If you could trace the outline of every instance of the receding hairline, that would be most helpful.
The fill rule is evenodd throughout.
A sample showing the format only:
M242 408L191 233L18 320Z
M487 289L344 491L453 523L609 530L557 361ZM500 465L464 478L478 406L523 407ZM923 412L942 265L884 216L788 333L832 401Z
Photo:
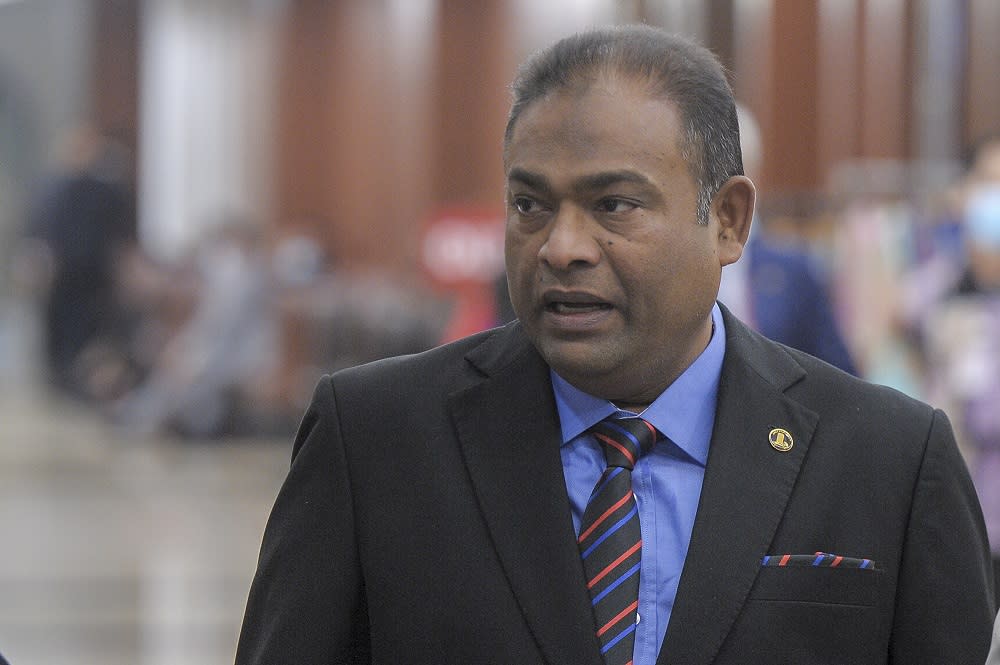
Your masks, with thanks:
M550 88L543 94L530 100L508 124L504 136L502 154L505 165L507 161L507 153L517 126L525 113L536 106L564 94L576 95L582 98L598 84L617 81L630 82L638 86L651 101L661 102L670 108L677 118L676 147L689 163L697 149L696 140L689 134L687 121L682 107L663 87L661 83L654 75L642 72L637 72L613 62L600 62L578 72L564 82Z
M509 117L504 136L504 148L508 145L518 120L525 111L539 103L561 94L566 94L584 96L595 86L604 82L629 81L644 88L650 99L663 101L670 104L676 112L682 113L680 106L669 94L654 74L630 70L624 63L602 61L571 71L566 80L552 85L546 89L544 93L527 101L518 109L518 113Z
M539 104L561 95L569 95L581 98L587 95L592 89L603 84L614 84L618 82L633 84L651 100L662 102L672 108L682 123L685 121L684 110L678 102L654 75L632 71L615 63L600 63L588 67L586 71L574 72L572 76L565 81L550 87L542 94L529 100L520 107L516 116L510 117L504 136L504 148L508 145L518 122L524 113Z

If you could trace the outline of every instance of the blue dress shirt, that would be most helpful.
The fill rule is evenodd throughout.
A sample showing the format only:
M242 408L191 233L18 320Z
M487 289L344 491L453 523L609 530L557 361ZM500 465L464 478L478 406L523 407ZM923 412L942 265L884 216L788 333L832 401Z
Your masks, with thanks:
M638 622L634 651L634 665L653 665L666 632L691 536L702 485L716 409L718 387L725 350L725 331L720 310L717 304L712 310L713 335L705 350L641 415L663 434L652 451L639 460L633 472L633 489L638 506L643 542L641 561ZM589 497L606 465L600 445L586 430L603 419L620 411L610 402L580 391L552 372L552 380L562 433L561 455L574 525L577 532Z

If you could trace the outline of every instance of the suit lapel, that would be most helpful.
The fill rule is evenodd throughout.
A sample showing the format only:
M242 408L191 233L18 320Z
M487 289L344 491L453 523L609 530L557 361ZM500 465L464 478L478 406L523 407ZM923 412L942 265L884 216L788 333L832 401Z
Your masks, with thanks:
M719 390L717 416L698 511L668 630L659 654L658 664L704 665L712 662L740 612L783 515L819 416L785 396L782 391L805 376L803 370L786 352L752 332L726 314L727 348ZM769 444L769 432L780 427L792 435L793 447L786 452L778 451Z
M547 367L515 324L504 328L471 353L467 359L486 375L483 380L451 396L450 405L467 468L497 553L526 620L548 662L601 665L583 570L576 544L559 451L560 431Z

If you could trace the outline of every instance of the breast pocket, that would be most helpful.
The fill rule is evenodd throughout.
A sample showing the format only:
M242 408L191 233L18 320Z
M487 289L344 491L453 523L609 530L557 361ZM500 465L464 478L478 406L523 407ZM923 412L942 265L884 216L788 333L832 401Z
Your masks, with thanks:
M873 607L877 604L878 594L885 572L875 569L812 567L762 567L750 594L750 600L764 602L808 603L865 607Z
M880 570L813 568L774 568L762 567L741 614L726 643L734 662L806 665L816 664L861 665L884 662L887 651L887 623L879 605L886 574Z

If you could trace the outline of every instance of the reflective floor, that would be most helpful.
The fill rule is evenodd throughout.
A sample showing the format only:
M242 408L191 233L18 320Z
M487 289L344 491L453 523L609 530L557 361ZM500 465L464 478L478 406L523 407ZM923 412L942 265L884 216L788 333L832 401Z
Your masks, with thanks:
M159 438L130 438L108 427L86 409L45 396L23 354L31 350L7 340L0 361L0 652L14 665L210 665L232 663L242 614L267 514L287 467L291 440L196 443Z

